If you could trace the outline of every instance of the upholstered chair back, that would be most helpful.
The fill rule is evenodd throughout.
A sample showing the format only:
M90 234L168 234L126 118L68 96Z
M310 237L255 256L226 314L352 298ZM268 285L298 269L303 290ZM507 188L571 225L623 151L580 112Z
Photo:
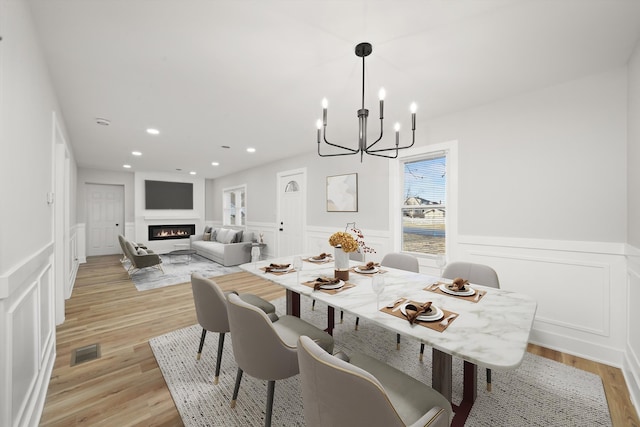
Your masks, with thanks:
M265 380L273 381L290 377L298 373L297 350L295 346L288 345L283 341L275 330L270 318L260 309L243 301L236 294L228 294L227 299L227 308L234 356L239 368L251 376Z
M226 296L215 282L194 272L191 277L192 290L198 322L204 329L213 332L225 333L230 331L227 310L227 305Z
M450 262L445 268L443 272L443 277L449 279L454 279L458 277L468 280L471 283L496 288L501 288L497 274L494 269L486 265L467 262Z
M380 264L380 265L412 272L419 273L419 264L418 259L414 256L408 254L400 253L389 253L384 256Z

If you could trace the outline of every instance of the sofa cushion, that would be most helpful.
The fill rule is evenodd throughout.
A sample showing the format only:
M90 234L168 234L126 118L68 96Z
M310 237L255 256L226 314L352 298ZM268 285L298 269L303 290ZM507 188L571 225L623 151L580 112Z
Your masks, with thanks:
M254 238L254 233L252 232L246 231L248 232L244 232L242 237L241 242L252 242Z
M137 254L140 255L147 255L148 253L148 251L146 249L142 248L138 248L137 250Z
M237 238L238 232L238 230L228 230L228 232L226 235L223 243L227 244L234 243L235 243Z
M242 241L243 235L243 230L236 230L236 232L235 237L231 243L238 243Z

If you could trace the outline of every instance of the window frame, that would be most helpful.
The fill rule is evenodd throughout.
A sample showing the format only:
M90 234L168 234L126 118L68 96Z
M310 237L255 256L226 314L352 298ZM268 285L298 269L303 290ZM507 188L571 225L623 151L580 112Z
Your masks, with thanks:
M244 184L234 186L225 188L222 189L222 226L246 227L247 207L247 185ZM240 198L243 202L239 209L237 205L232 208L229 205L232 193L241 194ZM235 215L235 222L231 224L232 210ZM244 216L238 214L244 212ZM237 223L239 219L240 223Z
M447 187L445 202L446 209L445 224L446 235L445 240L445 252L448 261L457 258L456 252L458 239L458 183L459 179L458 170L458 142L453 140L400 151L397 160L390 164L390 192L391 200L389 217L393 251L409 253L418 257L421 265L435 267L436 255L402 251L402 210L404 206L404 167L405 163L431 158L444 154L448 157L446 161Z

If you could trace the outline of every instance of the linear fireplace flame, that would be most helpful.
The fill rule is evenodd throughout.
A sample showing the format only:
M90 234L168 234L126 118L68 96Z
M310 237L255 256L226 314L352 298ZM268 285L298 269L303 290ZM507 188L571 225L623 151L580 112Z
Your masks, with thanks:
M195 224L179 224L175 225L148 225L148 241L155 240L180 239L186 239L195 233Z

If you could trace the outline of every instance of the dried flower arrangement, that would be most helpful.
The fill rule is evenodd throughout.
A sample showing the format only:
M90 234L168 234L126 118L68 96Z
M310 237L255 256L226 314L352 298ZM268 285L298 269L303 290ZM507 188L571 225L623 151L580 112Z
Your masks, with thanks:
M329 239L329 244L334 247L340 246L344 252L353 252L357 250L359 246L358 243L350 233L344 232L335 232Z

